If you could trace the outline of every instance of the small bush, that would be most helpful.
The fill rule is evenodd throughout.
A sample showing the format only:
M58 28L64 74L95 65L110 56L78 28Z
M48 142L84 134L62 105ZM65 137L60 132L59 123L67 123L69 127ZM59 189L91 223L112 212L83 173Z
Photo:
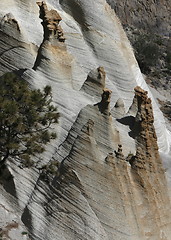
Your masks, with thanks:
M31 167L34 163L30 158L45 151L45 145L52 140L56 138L56 134L51 127L58 122L59 114L57 111L56 107L52 105L52 95L50 86L46 86L43 90L37 89L32 90L25 81L19 78L13 73L8 73L0 78L0 168L3 166L7 159L12 158L20 160L24 167Z
M158 60L160 55L159 38L155 39L154 35L148 34L137 35L133 43L133 46L135 50L135 55L140 67L141 71L144 73L149 73L151 68L151 67L155 66ZM160 42L161 45L163 43L161 42Z

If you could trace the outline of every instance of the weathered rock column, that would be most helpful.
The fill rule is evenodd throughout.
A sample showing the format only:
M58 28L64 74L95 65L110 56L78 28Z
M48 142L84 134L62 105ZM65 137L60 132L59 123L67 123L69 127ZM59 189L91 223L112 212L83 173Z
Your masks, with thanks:
M168 194L167 185L164 172L158 150L157 139L155 131L153 124L154 120L151 99L149 99L147 95L147 91L145 91L139 87L135 87L135 95L137 100L137 104L138 110L135 120L135 124L133 130L135 136L136 144L136 155L132 157L132 160L130 161L132 169L131 175L133 180L132 184L136 202L136 210L135 210L139 220L140 228L145 239L158 239L170 239L170 228L171 230L170 222L171 218L170 211L170 202Z

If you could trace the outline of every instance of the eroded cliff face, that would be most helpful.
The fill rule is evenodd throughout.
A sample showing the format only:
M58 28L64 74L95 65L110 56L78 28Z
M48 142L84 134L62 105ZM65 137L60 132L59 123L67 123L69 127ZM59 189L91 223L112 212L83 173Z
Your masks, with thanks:
M167 0L161 0L157 1L151 0L147 1L141 0L136 1L134 0L123 1L115 0L107 0L107 1L115 10L124 25L130 25L134 26L138 29L142 29L151 31L162 35L169 36L169 35L171 31L171 27L170 22L171 22L170 11L171 11L170 2Z
M171 57L170 59L171 53L171 17L170 13L171 11L171 7L170 1L165 1L161 0L157 1L146 1L142 0L136 1L127 1L107 0L111 7L115 10L117 15L120 19L127 34L129 39L134 47L134 51L138 61L140 67L142 71L146 76L146 80L149 86L153 87L156 97L156 101L158 101L160 108L163 112L165 117L166 117L166 121L170 120L169 114L171 110L170 108L171 96Z
M41 88L48 84L52 86L54 103L61 115L59 124L56 129L59 137L49 145L45 154L41 158L40 166L30 169L21 169L15 159L8 161L8 177L0 179L0 192L1 196L0 207L1 218L0 219L1 235L11 240L28 239L36 240L41 239L78 240L101 239L110 240L169 240L171 235L171 226L170 203L165 176L158 150L168 152L170 148L170 134L163 121L163 117L150 92L140 72L131 47L118 19L113 11L104 0L91 1L67 0L40 2L19 0L15 2L10 0L8 4L5 0L0 2L1 15L0 34L1 45L0 66L1 75L6 72L13 70L23 78L30 83L31 87ZM49 171L45 172L39 169L46 163L55 168L55 175Z

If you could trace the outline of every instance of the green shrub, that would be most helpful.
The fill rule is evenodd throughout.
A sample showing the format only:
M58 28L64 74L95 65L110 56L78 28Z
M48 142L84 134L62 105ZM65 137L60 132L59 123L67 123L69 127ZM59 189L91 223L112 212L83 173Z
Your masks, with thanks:
M10 158L14 158L19 159L24 166L28 167L34 164L30 157L42 153L45 149L45 145L52 139L56 138L56 134L51 127L58 122L59 114L56 108L52 104L52 95L50 86L46 86L42 92L40 89L30 89L27 83L23 80L19 78L13 73L8 73L0 78L0 168L5 164L6 160Z
M159 58L160 54L159 39L160 38L156 38L154 35L150 34L137 35L133 43L133 46L135 51L135 55L138 62L141 70L143 73L147 73L150 72L150 68L156 65L157 62ZM161 42L160 42L161 45L163 43Z

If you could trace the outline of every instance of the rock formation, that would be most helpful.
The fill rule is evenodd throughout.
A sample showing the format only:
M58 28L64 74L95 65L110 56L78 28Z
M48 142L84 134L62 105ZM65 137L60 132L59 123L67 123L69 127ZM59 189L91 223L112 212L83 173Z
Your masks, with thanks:
M132 131L137 135L136 139L138 143L139 144L145 148L146 154L149 159L151 157L157 160L159 158L157 142L157 138L153 124L154 124L154 120L152 108L151 99L147 97L148 92L143 90L139 87L135 87L135 96L137 100L137 104L138 110L137 114L135 118L135 125Z
M89 95L96 97L101 95L102 94L106 83L105 82L106 74L103 67L99 67L96 69L91 71L88 75L88 76L81 89Z
M119 98L116 103L113 109L112 108L112 112L116 119L117 118L118 119L124 117L126 113L125 110L124 103L122 99L123 98Z
M169 119L169 115L166 111L170 112L171 93L170 88L171 90L171 63L170 59L171 49L171 14L170 16L171 7L170 2L165 0L161 0L155 1L151 0L147 1L141 0L136 1L132 0L124 1L110 0L106 0L114 10L115 9L117 15L120 19L127 33L129 39L134 48L134 51L138 60L139 65L143 73L146 75L145 78L148 84L157 90L156 95L156 101L158 101L160 108L164 114L166 118L166 123Z
M14 71L27 81L34 88L43 88L46 84L51 85L53 93L53 100L60 113L59 125L55 129L59 137L47 146L47 151L41 156L36 156L41 159L39 166L28 169L20 169L15 158L7 162L8 178L0 177L0 236L13 240L27 239L36 240L54 239L63 240L170 240L171 230L170 202L165 175L158 150L169 154L171 141L169 132L165 125L162 114L144 80L135 58L130 44L115 13L105 0L88 1L84 0L51 0L38 2L38 7L34 0L19 1L7 0L0 0L0 42L0 76L9 71Z
M153 123L154 121L151 99L147 95L147 91L142 90L140 87L135 87L135 96L137 100L137 105L138 109L137 114L135 118L135 123L132 131L135 137L136 141L136 155L131 158L130 162L132 170L131 171L134 180L139 187L139 194L143 196L142 201L141 212L144 212L144 218L147 220L141 219L142 223L140 224L143 228L144 236L146 237L148 236L151 240L155 236L156 239L167 239L167 235L169 234L169 227L165 221L165 217L170 218L169 210L164 207L170 205L169 201L170 202L168 194L163 186L167 186L161 159L159 155L157 143L157 139ZM162 227L160 229L156 228L156 224L159 219ZM151 226L151 231L149 231L149 223ZM158 192L162 192L159 197ZM154 221L151 223L151 218ZM148 194L148 200L146 197ZM154 220L153 216L155 215Z
M20 31L20 29L18 23L15 18L11 13L9 13L5 15L2 19L0 24L2 29L6 26L5 25L11 26L18 31Z
M44 31L44 40L48 40L51 38L55 38L59 40L60 42L64 42L65 40L64 36L63 35L63 31L61 27L60 25L59 27L59 23L62 19L56 10L48 10L46 3L43 1L41 2L37 2L38 5L40 9L40 13L39 17L43 20L42 24Z
M39 48L37 57L33 67L34 71L35 70L39 67L44 64L43 60L47 61L49 58L51 62L54 57L55 59L55 55L60 55L61 52L65 52L65 46L58 43L64 43L65 41L64 34L63 36L63 31L59 23L62 19L59 14L56 10L48 10L47 4L43 1L41 2L37 2L37 6L38 5L40 9L39 14L39 18L43 20L42 23L44 35L43 37L43 41Z

